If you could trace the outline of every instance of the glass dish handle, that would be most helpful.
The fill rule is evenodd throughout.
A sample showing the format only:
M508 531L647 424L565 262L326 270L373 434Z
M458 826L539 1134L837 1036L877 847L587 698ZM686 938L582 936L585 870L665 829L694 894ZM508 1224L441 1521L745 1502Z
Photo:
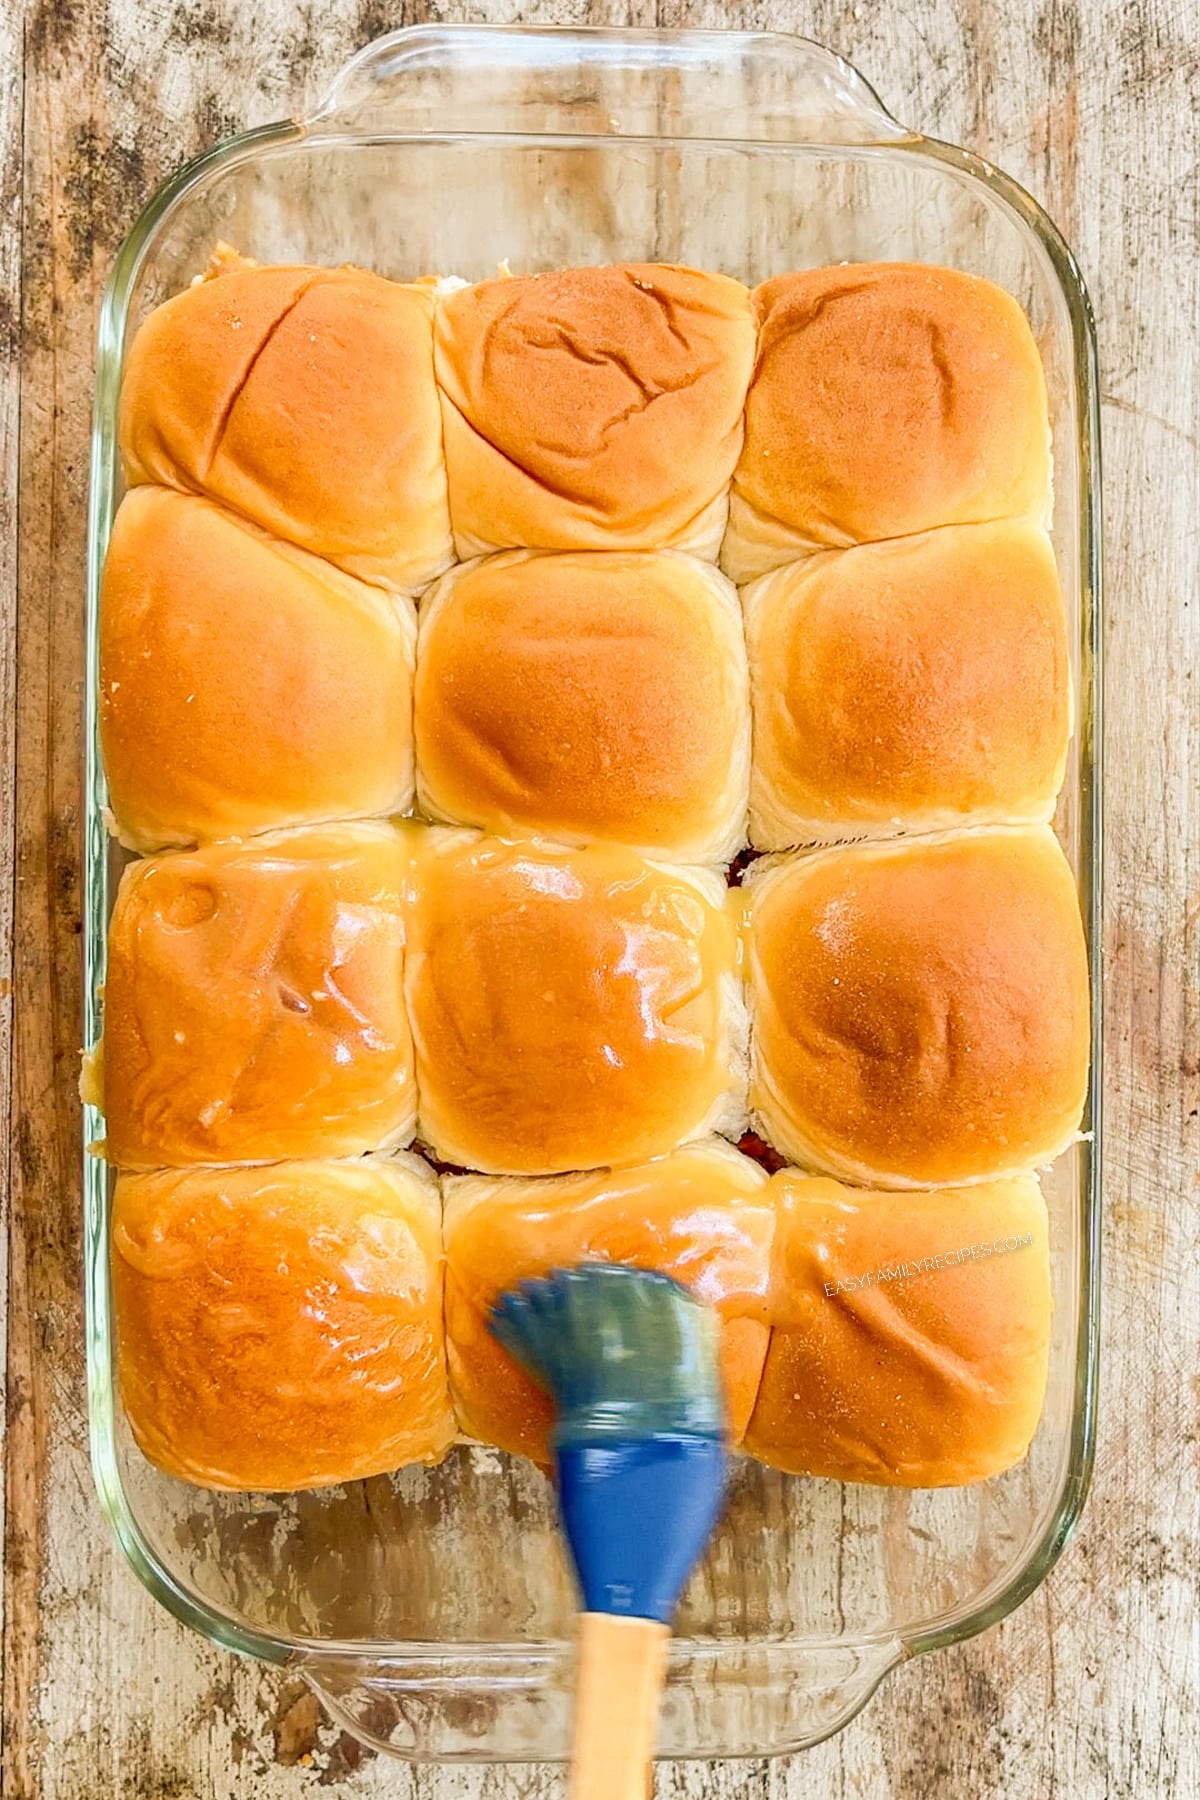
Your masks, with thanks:
M573 1644L458 1646L449 1658L436 1646L408 1646L402 1655L330 1656L316 1649L295 1659L298 1670L338 1726L371 1748L422 1761L437 1747L439 1760L559 1761L565 1758L570 1738L574 1676ZM759 1745L763 1754L804 1749L839 1730L863 1708L887 1673L908 1653L898 1637L873 1642L811 1646L783 1641L675 1641L663 1704L657 1755L670 1758L696 1755L696 1698L703 1693L716 1721L705 1737L705 1755L746 1754L748 1744Z
M334 138L482 135L534 135L870 146L912 140L913 135L890 116L866 81L848 63L810 40L787 34L721 31L596 31L567 27L414 26L382 35L352 57L300 125L307 135Z

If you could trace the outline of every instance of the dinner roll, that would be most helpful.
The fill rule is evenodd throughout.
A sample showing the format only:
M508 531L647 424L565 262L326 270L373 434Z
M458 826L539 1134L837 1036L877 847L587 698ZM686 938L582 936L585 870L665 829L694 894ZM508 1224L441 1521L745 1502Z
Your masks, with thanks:
M727 277L665 264L619 264L483 282L444 297L438 307L436 367L442 396L453 527L459 558L510 546L575 549L680 547L715 559L726 519L728 486L741 443L743 407L753 359L755 332L748 291Z
M1046 1209L1036 1181L1029 1175L905 1197L858 1191L789 1171L773 1176L770 1190L778 1215L771 1303L772 1328L763 1378L745 1444L755 1457L785 1470L846 1481L926 1488L968 1484L998 1474L1024 1458L1037 1428L1046 1389L1052 1311Z
M501 1294L518 1283L587 1261L621 1262L670 1274L718 1310L722 1323L721 1366L730 1440L740 1443L758 1390L767 1342L766 1310L775 1219L762 1170L718 1139L693 1145L635 1168L538 1180L469 1176L446 1181L446 1328L453 1400L462 1432L545 1464L551 1459L548 1433L553 1414L549 1398L506 1353L488 1327L490 1309Z
M446 1163L495 1173L538 1174L639 1161L717 1128L735 1128L744 1114L744 1021L734 925L723 882L712 872L654 866L622 848L561 849L436 829L422 834L406 968L406 991L416 1053L421 1137Z
M119 413L119 438L128 479L203 491L281 538L324 557L363 580L406 591L421 586L449 564L451 549L440 415L432 365L432 293L424 286L404 286L354 268L266 267L236 268L191 286L153 310L137 332L125 362Z
M122 841L142 851L329 819L398 812L410 806L413 794L411 694L416 629L412 601L393 598L264 535L205 500L155 485L130 490L115 517L101 584L99 726L111 802Z
M739 583L806 551L911 534L937 526L1022 516L1045 522L1050 499L1050 437L1044 375L1032 331L1017 301L992 283L956 270L917 264L847 264L781 275L754 290L759 336L756 366L748 397L744 445L735 476L722 564Z
M400 834L385 825L337 825L172 854L130 865L123 874L110 926L103 1049L103 1095L109 1160L132 1167L348 1155L408 1142L416 1116L411 1044L402 998L403 924L408 859Z
M851 846L756 865L750 876L750 972L754 1033L753 1103L767 1139L796 1162L856 1181L898 1188L975 1180L1047 1163L1071 1142L1079 1126L1089 1071L1089 1001L1087 957L1074 877L1049 827L1028 827Z
M755 583L744 592L754 708L751 841L762 850L902 830L934 831L968 822L1048 820L1063 778L1070 730L1070 682L1064 611L1053 552L1045 532L1030 523L1011 521L943 529L792 562Z
M120 1393L135 1440L148 1459L167 1474L205 1487L289 1491L339 1483L442 1457L456 1433L448 1397L442 1313L440 1210L436 1181L419 1158L405 1157L120 1175L113 1199L111 1264Z
M744 841L749 771L749 700L742 618L735 591L712 567L675 553L535 553L516 551L490 558L446 575L422 603L416 704L420 805L430 815L510 835L544 834L564 841L615 840L681 860L727 861Z

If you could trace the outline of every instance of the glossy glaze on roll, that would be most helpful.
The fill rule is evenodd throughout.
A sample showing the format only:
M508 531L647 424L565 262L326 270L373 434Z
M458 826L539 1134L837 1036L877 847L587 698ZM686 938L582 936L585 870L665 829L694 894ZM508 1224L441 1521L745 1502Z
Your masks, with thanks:
M727 1144L710 1139L637 1167L539 1180L469 1176L446 1181L446 1327L453 1396L460 1427L466 1434L546 1463L551 1412L548 1400L503 1350L486 1325L489 1309L501 1293L519 1283L583 1261L617 1261L670 1274L714 1307L722 1320L721 1365L731 1443L740 1443L758 1391L767 1341L768 1295L775 1216L762 1170Z
M655 866L617 847L562 850L539 844L512 845L472 833L434 830L421 834L406 964L406 992L415 1048L420 1104L419 1136L444 1162L497 1173L540 1174L641 1160L716 1128L737 1129L744 1111L743 1020L734 923L723 882L713 873Z
M355 1154L409 1142L415 1115L412 1046L402 993L407 854L400 834L385 825L337 825L178 853L132 864L121 881L110 927L102 1064L107 1156L120 1166L133 1168Z
M709 565L672 553L534 553L518 551L482 560L447 575L422 601L416 710L421 808L428 814L512 837L543 835L562 841L609 840L681 861L727 861L744 841L749 758L749 696L741 613L734 589Z
M148 1458L167 1473L208 1488L283 1490L324 1486L441 1458L454 1437L443 1339L440 1210L436 1181L418 1158L398 1158L120 1175L115 1187L112 1223L112 1273L121 1396L135 1439Z

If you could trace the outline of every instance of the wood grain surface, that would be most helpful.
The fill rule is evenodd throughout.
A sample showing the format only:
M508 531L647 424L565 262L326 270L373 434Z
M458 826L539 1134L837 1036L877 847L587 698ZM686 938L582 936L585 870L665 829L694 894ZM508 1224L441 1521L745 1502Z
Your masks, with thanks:
M557 0L460 6L365 0L35 0L2 0L0 33L0 777L0 1121L10 1114L8 1179L2 1795L8 1799L289 1800L322 1792L489 1800L560 1793L561 1776L538 1768L432 1771L379 1762L339 1734L298 1685L232 1659L185 1633L142 1592L108 1538L91 1491L83 1401L76 1081L80 1035L80 854L83 564L93 344L99 291L121 237L155 184L183 159L226 133L296 111L353 49L385 29L422 19L764 26L805 32L852 58L899 118L992 157L1037 194L1076 247L1100 322L1107 480L1107 1184L1101 1434L1094 1489L1079 1537L1045 1586L1003 1626L971 1644L900 1670L844 1734L796 1760L662 1769L657 1794L769 1800L819 1793L862 1800L1079 1800L1200 1794L1197 1462L1200 1146L1200 694L1200 0L747 0L741 4Z

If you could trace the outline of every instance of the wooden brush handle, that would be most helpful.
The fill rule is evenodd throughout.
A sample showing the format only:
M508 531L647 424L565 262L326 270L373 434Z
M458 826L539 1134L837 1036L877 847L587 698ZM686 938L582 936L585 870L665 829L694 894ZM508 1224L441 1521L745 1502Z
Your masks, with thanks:
M651 1791L651 1767L662 1688L665 1682L669 1628L653 1620L585 1612L580 1619L579 1659L569 1800L646 1800Z

